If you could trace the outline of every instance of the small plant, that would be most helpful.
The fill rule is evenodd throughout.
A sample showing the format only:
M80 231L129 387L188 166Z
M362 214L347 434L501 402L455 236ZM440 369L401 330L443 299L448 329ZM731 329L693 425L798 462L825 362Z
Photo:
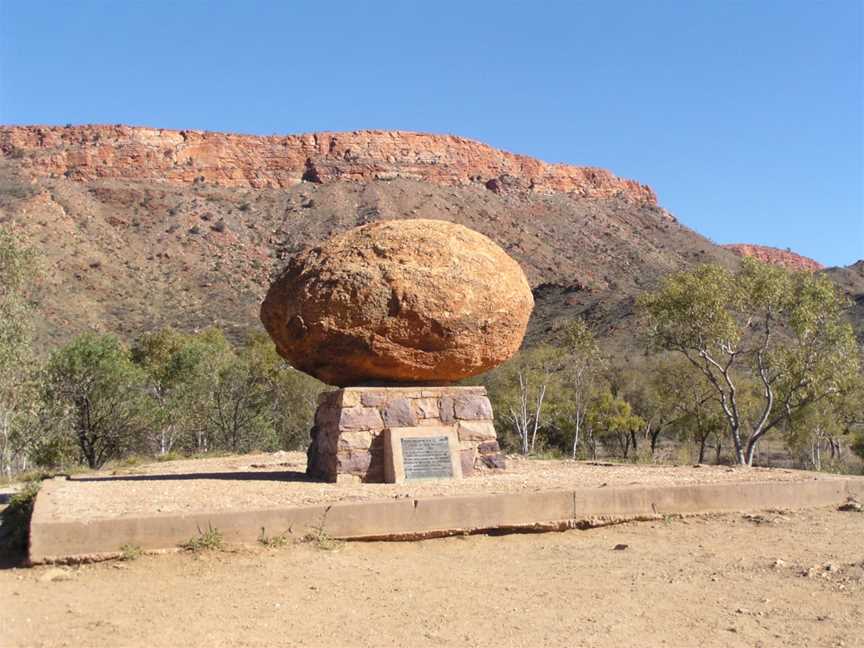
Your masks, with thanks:
M143 551L140 546L126 543L120 547L120 555L119 559L123 561L132 561L139 558L143 555Z
M223 537L222 532L208 524L208 528L205 532L199 528L199 532L198 536L194 537L179 546L186 551L197 552L215 550L220 550L223 546Z
M183 459L183 455L174 451L170 451L163 454L157 455L156 458L157 462L165 462Z
M332 537L324 530L323 526L319 526L312 531L306 534L302 539L303 541L314 545L319 549L327 551L334 550L340 548L343 543L339 540Z
M289 541L289 533L291 532L286 531L280 534L272 536L267 536L264 527L262 527L258 540L259 544L269 548L279 548L285 546Z

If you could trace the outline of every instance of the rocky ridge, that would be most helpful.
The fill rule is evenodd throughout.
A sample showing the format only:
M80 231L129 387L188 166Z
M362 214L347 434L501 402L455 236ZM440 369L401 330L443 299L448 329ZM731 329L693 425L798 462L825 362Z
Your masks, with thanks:
M751 257L763 262L784 267L791 270L801 270L811 272L826 269L824 265L813 259L803 256L792 251L766 246L750 244L723 244L723 248L730 250L742 257Z
M494 192L523 190L541 193L565 193L592 198L622 197L632 202L656 205L657 199L650 187L631 180L622 179L603 169L547 163L525 156L508 153L466 138L399 131L362 131L262 137L188 130L180 131L139 127L94 125L69 127L16 126L0 127L0 151L4 157L17 160L23 169L38 175L84 181L115 179L189 184L203 182L219 186L261 189L294 187L304 181L323 183L338 181L367 182L400 178L448 186L482 185Z

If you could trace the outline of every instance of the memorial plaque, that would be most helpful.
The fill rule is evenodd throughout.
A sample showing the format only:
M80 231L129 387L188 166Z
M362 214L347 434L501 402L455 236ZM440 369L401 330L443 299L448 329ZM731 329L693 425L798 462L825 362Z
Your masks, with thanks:
M404 437L400 439L402 451L404 470L406 480L442 478L453 478L453 470L449 440L447 436L435 436L433 437Z
M385 445L385 481L396 483L433 479L459 479L463 477L457 430L455 426L416 426L418 427L384 428Z

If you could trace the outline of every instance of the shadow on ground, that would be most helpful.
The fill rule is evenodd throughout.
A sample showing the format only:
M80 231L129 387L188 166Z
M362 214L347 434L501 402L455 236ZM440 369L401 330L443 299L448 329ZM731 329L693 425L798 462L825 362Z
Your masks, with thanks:
M295 482L315 482L319 480L307 476L304 472L294 471L246 471L242 472L181 473L171 474L119 475L88 477L67 477L68 481L79 482L134 481L175 481L198 480L226 480L230 481L249 480Z

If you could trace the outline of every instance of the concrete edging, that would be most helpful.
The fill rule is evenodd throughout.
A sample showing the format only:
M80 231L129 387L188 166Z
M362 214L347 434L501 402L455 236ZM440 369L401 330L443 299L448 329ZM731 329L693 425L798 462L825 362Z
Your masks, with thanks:
M648 516L818 507L843 503L849 496L864 498L864 478L816 478L805 481L773 482L750 482L661 486L594 487L551 491L428 498L410 498L258 510L172 513L75 521L52 519L49 499L53 490L61 485L63 477L47 481L37 497L31 522L29 560L34 563L97 559L116 556L123 545L134 545L144 550L172 549L210 527L220 530L226 543L254 543L262 533L270 537L284 533L300 538L310 533L323 532L329 537L346 540L419 538L502 529L535 528L572 528L587 520L640 518Z

